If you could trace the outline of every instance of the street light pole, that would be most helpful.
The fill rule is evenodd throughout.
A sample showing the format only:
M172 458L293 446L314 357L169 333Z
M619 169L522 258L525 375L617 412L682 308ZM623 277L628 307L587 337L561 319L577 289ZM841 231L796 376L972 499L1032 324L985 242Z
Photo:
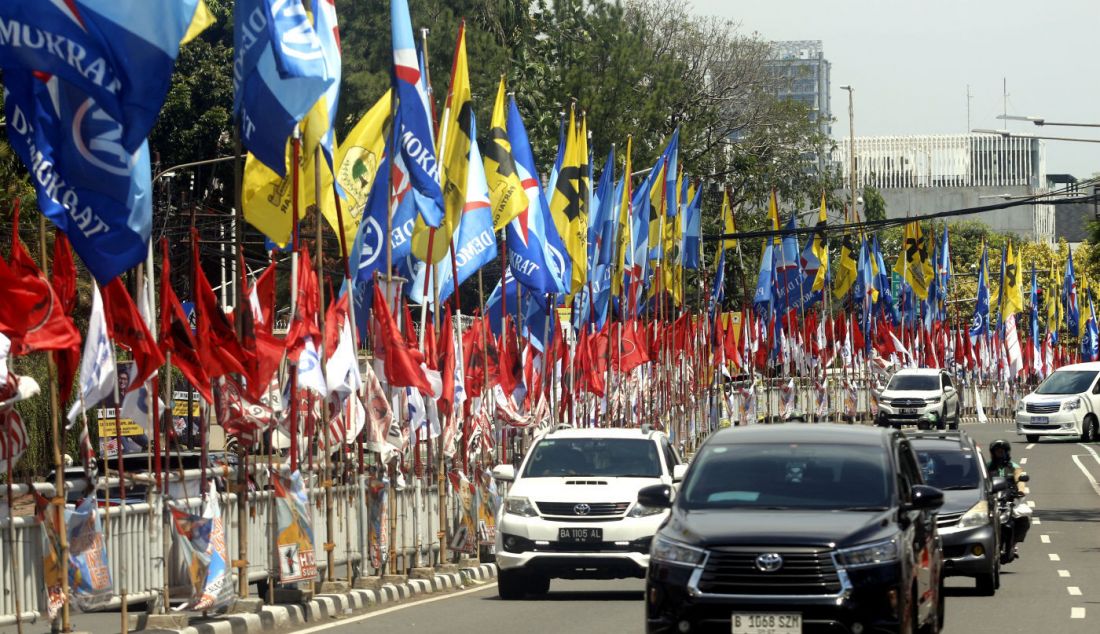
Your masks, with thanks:
M855 151L854 120L854 107L853 96L854 90L852 86L848 85L844 85L839 88L848 92L849 110L849 130L850 134L849 155L849 175L850 205L852 217L856 219L856 174Z
M990 129L979 128L970 130L974 134L983 134L998 135L1004 138L1037 139L1042 140L1094 143L1100 143L1100 139L1092 138L1094 139L1071 137L1023 134L1013 133L1007 130L999 129Z

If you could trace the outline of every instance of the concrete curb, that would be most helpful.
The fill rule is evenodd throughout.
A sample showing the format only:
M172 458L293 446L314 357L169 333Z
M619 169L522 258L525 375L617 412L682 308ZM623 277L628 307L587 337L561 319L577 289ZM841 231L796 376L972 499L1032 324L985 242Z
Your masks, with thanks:
M1015 424L1015 418L997 417L988 416L988 424L995 424L1008 425ZM962 416L959 422L966 424L976 424L979 422L977 416Z
M455 590L473 583L483 583L497 576L496 564L483 564L476 567L461 569L458 573L438 574L430 579L412 579L400 584L386 584L377 590L363 589L353 589L345 593L317 595L305 605L275 605L262 607L259 613L222 615L209 618L193 617L188 626L177 630L144 630L148 632L173 632L179 634L250 634L336 619L361 612L378 605L403 602L417 596Z

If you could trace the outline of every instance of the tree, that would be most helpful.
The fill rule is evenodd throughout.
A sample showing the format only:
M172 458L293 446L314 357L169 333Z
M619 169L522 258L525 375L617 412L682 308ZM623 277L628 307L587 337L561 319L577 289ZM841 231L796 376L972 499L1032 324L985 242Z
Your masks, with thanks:
M865 219L869 221L886 220L886 203L878 189L872 186L866 186L863 195L864 203Z

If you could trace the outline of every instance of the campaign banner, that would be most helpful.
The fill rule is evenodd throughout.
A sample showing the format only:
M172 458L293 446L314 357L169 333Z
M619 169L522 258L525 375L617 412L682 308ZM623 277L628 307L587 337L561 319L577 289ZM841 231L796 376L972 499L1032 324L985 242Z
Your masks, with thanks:
M496 529L495 522L495 514L501 503L501 498L498 492L495 481L488 470L481 470L479 479L481 487L478 509L478 535L480 544L492 546L495 542Z
M389 512L389 479L383 475L381 478L371 478L368 490L369 519L368 530L368 544L371 566L378 570L383 570L388 562L389 545L388 540Z
M59 529L57 514L50 509L49 499L34 491L36 519L43 529L40 533L42 545L42 565L46 610L48 619L52 621L58 616L65 601L62 586Z
M449 545L451 551L472 554L476 552L478 542L474 519L477 511L474 507L474 487L464 474L457 472L451 472L449 476L459 502L460 514L455 524Z
M314 550L314 540L311 511L303 484L300 472L294 471L288 478L277 473L273 479L276 507L277 529L277 543L279 565L280 581L284 583L313 580L317 575Z
M180 609L199 611L216 609L232 603L236 596L230 571L224 524L217 494L208 495L201 515L194 515L184 508L169 507L172 523L172 530L176 537L186 560L189 579L192 587L190 601Z
M89 495L74 509L67 509L65 515L69 545L69 585L74 603L82 610L88 610L101 606L110 600L113 593L113 584L105 541L94 495Z

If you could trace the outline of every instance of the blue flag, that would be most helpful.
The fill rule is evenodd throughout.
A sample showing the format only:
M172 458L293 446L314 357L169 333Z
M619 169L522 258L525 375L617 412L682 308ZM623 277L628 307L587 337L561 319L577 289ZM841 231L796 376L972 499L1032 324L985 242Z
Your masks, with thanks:
M798 240L794 232L796 228L794 215L792 213L785 228L790 232L784 235L780 243L780 248L775 251L775 305L777 313L784 314L791 310L798 310L802 308L803 273L801 267Z
M171 84L171 76L182 39L187 35L196 19L206 15L205 11L198 12L200 0L162 0L154 2L107 0L71 0L64 2L6 0L0 4L0 66L7 70L22 68L57 76L93 103L88 112L92 117L104 112L117 126L109 140L132 155L142 147L159 114Z
M1034 261L1031 268L1032 287L1030 297L1030 321L1029 325L1032 355L1031 356L1034 365L1041 366L1041 346L1039 336L1038 293L1036 273Z
M564 293L567 287L566 281L570 279L569 259L564 256L566 251L552 219L545 193L540 186L531 146L520 114L513 97L509 97L507 119L507 131L515 165L529 202L528 208L509 223L506 233L509 260L509 264L518 281L537 294Z
M100 284L104 284L145 259L149 244L152 212L149 146L144 142L134 153L127 153L118 142L120 126L80 90L56 76L43 83L28 70L12 67L4 70L4 98L8 137L13 149L27 167L36 188L38 207L70 240L74 248Z
M773 301L774 246L772 240L768 240L761 256L757 284L753 300L754 309L761 318L765 318L770 315Z
M978 285L975 309L970 330L970 336L974 338L987 335L989 331L989 317L990 299L988 286L987 253L988 249L984 245L979 268Z
M296 124L302 119L337 78L328 67L320 39L302 4L280 0L238 0L234 10L234 111L240 120L241 138L243 146L266 166L282 177L286 176L286 144Z
M1079 310L1077 293L1077 289L1073 264L1073 257L1072 250L1070 248L1064 280L1062 295L1063 308L1067 326L1071 334L1079 332Z
M1081 340L1081 348L1082 355L1090 361L1096 361L1100 355L1100 332L1098 332L1097 319L1095 315L1091 290L1087 292L1089 304L1090 314L1085 326L1085 333Z
M612 246L603 243L605 225L618 211L618 206L614 194L615 187L614 172L614 147L609 152L600 180L594 192L595 205L589 209L594 210L589 219L588 228L588 269L591 275L600 256L601 251Z
M682 262L684 269L697 270L700 265L701 231L701 209L702 187L698 187L694 196L685 207L685 216L683 220L683 231L682 248L683 258Z

